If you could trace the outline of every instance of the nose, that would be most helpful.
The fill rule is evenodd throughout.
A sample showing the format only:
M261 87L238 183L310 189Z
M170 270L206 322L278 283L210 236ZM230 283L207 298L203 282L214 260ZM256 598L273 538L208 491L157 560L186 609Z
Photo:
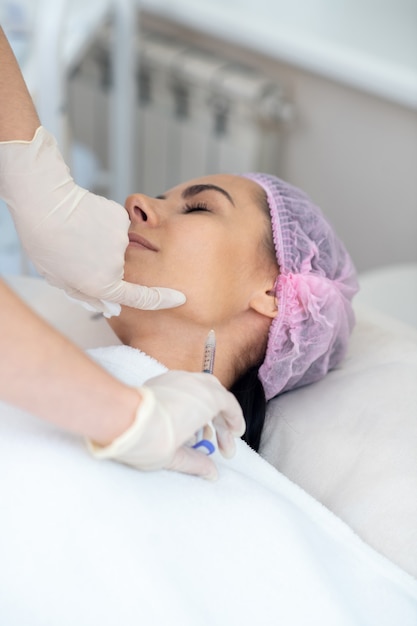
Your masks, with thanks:
M139 221L142 222L147 222L148 226L156 226L159 222L159 217L155 205L156 201L155 199L140 193L129 195L125 202L125 207L129 215L131 222Z

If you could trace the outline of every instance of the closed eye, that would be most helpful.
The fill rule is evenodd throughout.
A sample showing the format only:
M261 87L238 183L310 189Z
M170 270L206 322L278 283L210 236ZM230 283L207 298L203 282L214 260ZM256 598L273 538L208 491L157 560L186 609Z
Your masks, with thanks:
M187 213L200 212L210 212L210 210L208 207L207 203L201 202L192 205L188 204L185 205L185 209L184 213L189 214Z

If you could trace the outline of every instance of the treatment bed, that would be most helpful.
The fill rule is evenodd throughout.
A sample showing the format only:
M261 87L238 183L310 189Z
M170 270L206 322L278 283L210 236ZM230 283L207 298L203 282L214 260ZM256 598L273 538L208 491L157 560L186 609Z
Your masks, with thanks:
M0 525L0 623L15 626L168 625L197 626L262 625L310 626L315 624L389 626L416 626L417 616L417 328L369 305L365 294L356 303L357 322L346 361L319 383L285 394L271 401L259 456L240 440L235 458L228 462L216 454L220 477L215 483L166 471L142 473L112 462L98 462L89 456L83 441L10 406L0 403L0 473L2 509ZM36 277L12 277L8 282L38 313L83 348L92 349L120 344L106 324ZM134 361L126 363L115 348L112 371L124 379L127 369L134 370ZM416 301L407 300L407 315Z

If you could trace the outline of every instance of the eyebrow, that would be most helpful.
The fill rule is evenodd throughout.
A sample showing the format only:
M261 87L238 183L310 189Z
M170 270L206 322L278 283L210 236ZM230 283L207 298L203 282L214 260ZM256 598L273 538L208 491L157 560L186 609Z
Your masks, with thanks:
M230 194L224 189L214 184L196 184L187 187L182 191L181 196L184 199L188 199L206 191L215 191L220 193L224 195L234 207L234 202ZM166 195L159 195L156 199L166 199Z

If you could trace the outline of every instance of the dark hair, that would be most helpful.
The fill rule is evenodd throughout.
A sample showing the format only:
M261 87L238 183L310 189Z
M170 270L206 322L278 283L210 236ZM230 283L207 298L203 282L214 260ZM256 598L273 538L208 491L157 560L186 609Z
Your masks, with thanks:
M242 438L253 450L258 451L260 445L262 430L264 425L266 413L266 400L263 387L258 377L258 365L246 371L234 384L230 390L235 396L241 406L246 423L246 431Z
M236 381L230 389L238 401L242 409L246 424L246 430L242 438L251 448L257 452L260 446L261 436L265 420L267 403L263 387L258 377L258 370L262 363L266 348L266 341L262 353L261 362L245 371ZM265 231L265 236L262 242L262 245L270 257L276 262L276 254L272 234L270 211L266 193L259 185L254 199L265 215L267 227ZM258 352L256 359L260 358L260 353ZM261 348L258 343L258 350Z

